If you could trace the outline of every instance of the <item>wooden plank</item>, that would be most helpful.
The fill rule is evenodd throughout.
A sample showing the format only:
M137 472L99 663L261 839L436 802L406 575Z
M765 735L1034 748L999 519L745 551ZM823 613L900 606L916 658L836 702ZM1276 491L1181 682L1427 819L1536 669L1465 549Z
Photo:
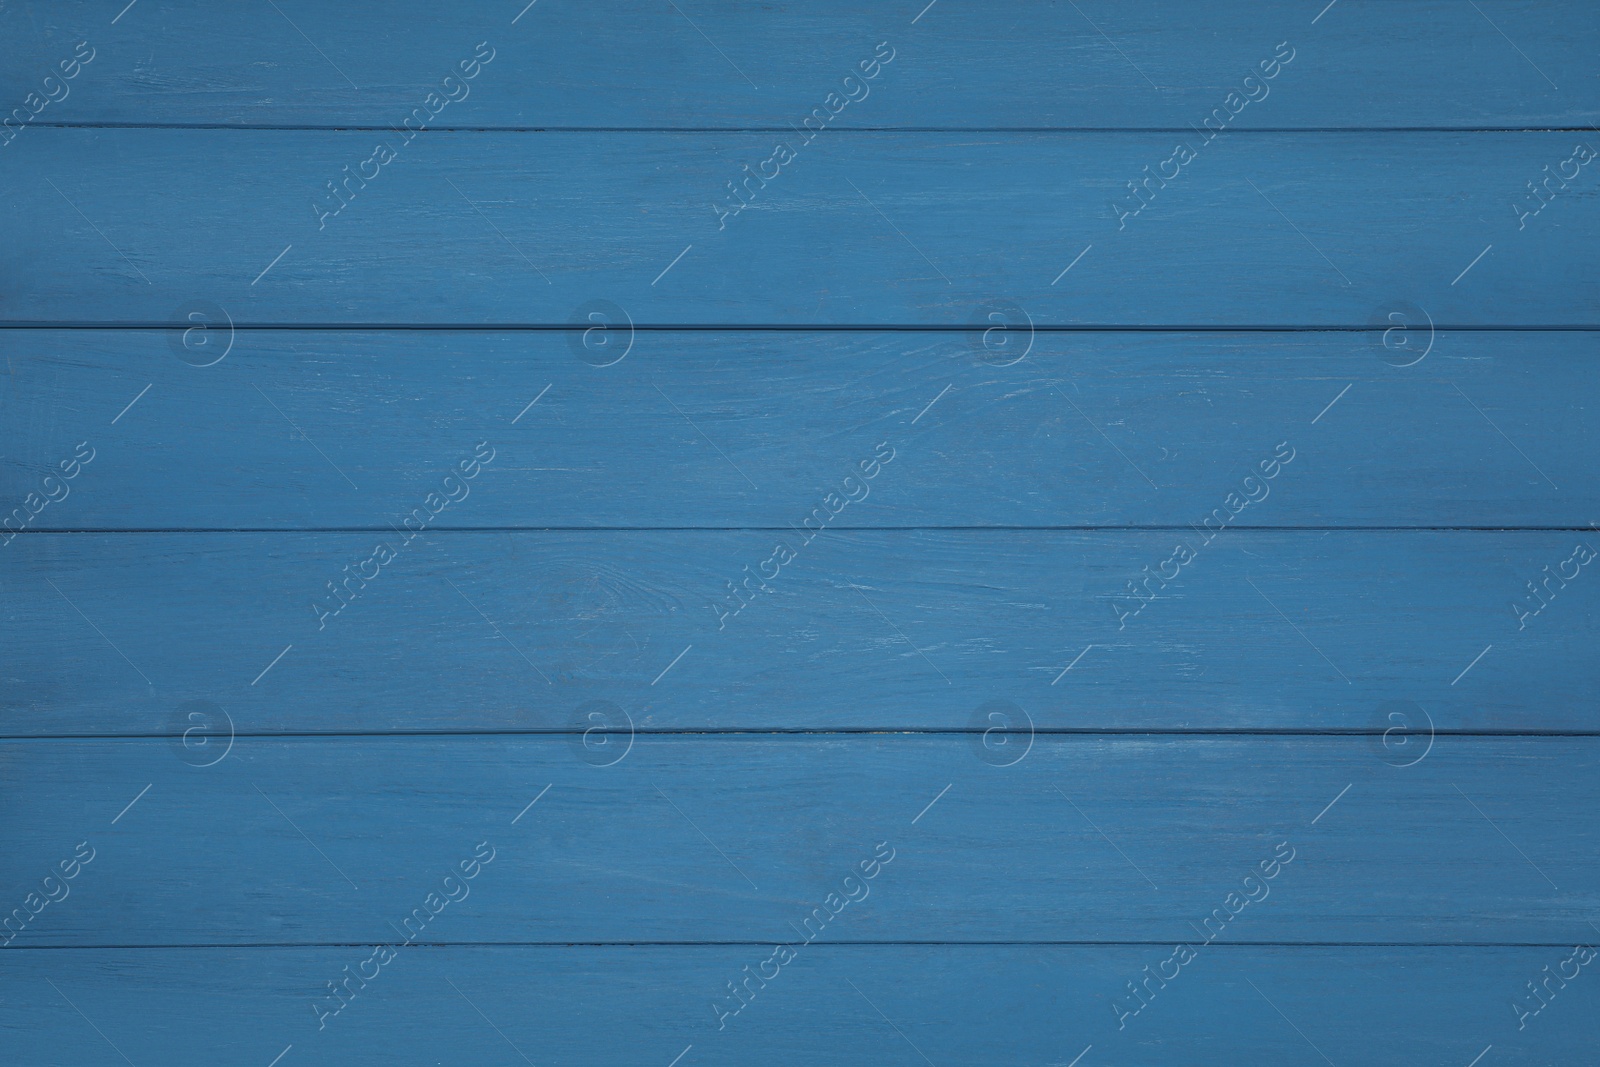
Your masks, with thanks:
M439 949L401 953L320 1032L310 1005L326 983L365 959L362 948L321 949L39 952L13 954L0 982L10 1010L0 1024L21 1062L120 1063L112 1043L134 1063L187 1067L223 1063L331 1065L366 1062L619 1064L745 1064L764 1061L858 1065L934 1062L937 1066L1066 1064L1092 1046L1079 1065L1197 1063L1347 1064L1467 1064L1487 1048L1497 1062L1581 1063L1599 1035L1590 963L1518 1031L1511 999L1571 955L1571 946L1496 948L1214 948L1195 960L1119 1030L1110 1003L1128 981L1162 961L1171 947L817 946L804 950L719 1031L708 1004L748 964L753 972L771 946Z
M40 129L11 147L0 190L18 208L5 227L19 269L0 295L0 321L180 324L198 300L227 309L236 323L568 324L595 299L619 304L636 324L903 325L1039 324L1368 326L1401 301L1421 307L1438 326L1595 326L1597 295L1580 281L1600 272L1600 199L1591 195L1590 148L1572 133L1266 133L1205 144L1166 186L1128 187L1175 154L1172 133L866 133L805 146L768 183L741 175L773 152L771 133L431 133L392 149L336 198L325 185L380 153L370 132ZM1545 203L1526 190L1548 167L1574 176ZM748 206L733 216L733 180L748 180Z
M4 549L5 732L10 735L164 732L183 700L218 702L244 731L572 730L588 701L613 701L645 729L968 728L986 700L1010 699L1047 729L1388 729L1388 703L1414 700L1443 729L1592 730L1599 614L1579 544L1596 544L1593 535L1559 531L1223 532L1206 545L1195 532L995 531L827 531L807 545L793 532L424 533L413 540L362 533L26 535ZM1186 538L1194 556L1164 588L1155 575ZM768 581L763 567L784 535L796 555ZM375 539L395 552L385 565Z
M0 494L15 529L390 528L481 440L496 453L464 501L439 515L435 527L786 527L799 522L851 473L858 499L832 520L833 527L1183 525L1200 522L1286 441L1295 459L1232 521L1233 526L1587 526L1600 493L1600 476L1586 460L1600 445L1588 400L1600 390L1600 334L1436 332L1424 320L1371 333L1036 334L1021 361L999 367L972 336L939 332L596 332L585 349L581 332L251 331L166 331L14 331L4 334L9 374L0 380ZM63 491L57 465L86 441L95 458ZM886 443L896 458L864 486L860 468Z
M0 89L16 105L82 40L92 41L96 56L63 99L40 113L39 122L390 125L400 122L486 41L495 57L437 117L449 126L776 127L799 123L886 41L894 59L830 127L1188 127L1217 107L1285 43L1292 60L1235 122L1244 127L1588 126L1600 119L1586 85L1600 28L1592 4L1490 1L1479 11L1459 0L1285 6L1261 0L1167 0L1135 6L1010 2L1002 19L980 6L918 2L865 8L840 1L746 5L730 0L688 0L672 5L459 2L444 9L411 2L375 8L291 0L241 9L221 22L204 3L143 0L115 21L104 3L9 4L0 26L14 50Z
M817 905L833 912L811 936L846 941L1172 941L1206 936L1226 942L1559 943L1581 935L1591 910L1584 887L1597 877L1597 738L1442 737L1412 766L1398 768L1373 738L1044 736L988 746L969 736L641 736L586 750L573 737L248 738L180 751L163 740L10 741L1 746L10 819L3 840L12 864L6 899L15 907L81 841L95 852L64 898L31 919L13 945L371 944L410 937L419 944L751 941L793 938ZM412 928L402 922L433 893L433 903Z

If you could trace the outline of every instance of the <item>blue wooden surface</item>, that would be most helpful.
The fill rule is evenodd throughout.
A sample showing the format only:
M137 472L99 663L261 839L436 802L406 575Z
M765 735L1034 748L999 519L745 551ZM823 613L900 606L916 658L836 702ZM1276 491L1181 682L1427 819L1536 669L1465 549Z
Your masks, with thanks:
M216 6L170 0L0 4L0 236L0 1062L6 1065L729 1064L1579 1064L1600 1041L1595 592L1600 490L1595 458L1598 11L1575 0L1202 0L736 4L729 0Z
M7 5L0 18L14 56L0 84L17 101L82 39L93 42L97 56L57 113L54 103L38 120L70 124L192 123L386 128L399 122L484 39L497 51L491 65L438 118L449 127L784 128L807 115L884 40L896 55L866 98L841 110L830 128L1181 128L1200 121L1286 40L1296 55L1260 106L1245 107L1236 122L1250 128L1584 128L1600 119L1592 92L1592 39L1598 14L1587 4L1489 0L1476 9L1466 0L1347 0L1312 24L1324 4L1242 0L1154 0L1136 5L1011 0L999 6L941 1L917 19L927 3L769 2L755 7L735 0L675 0L675 4L602 0L574 3L462 0L436 8L363 2L331 5L302 0L238 6L223 20L202 0L145 0L115 24L97 0Z
M381 136L351 131L39 128L10 145L0 195L20 205L0 296L0 322L180 324L196 300L218 305L241 324L565 324L589 301L608 300L640 324L715 325L987 325L990 306L1015 305L1036 325L1368 326L1397 301L1419 306L1440 326L1595 326L1600 316L1594 292L1570 281L1600 272L1594 163L1565 168L1578 176L1533 218L1519 221L1518 204L1538 205L1525 186L1562 166L1587 134L1568 132L1300 132L1218 136L1163 189L1153 177L1182 138L1172 132L866 133L810 144L767 185L752 176L776 147L773 133L436 132L418 137L389 166L364 168ZM737 180L749 206L723 219ZM1148 207L1126 219L1138 179Z
M897 457L829 527L1178 526L1199 522L1284 440L1296 454L1264 498L1229 521L1237 527L1583 527L1596 516L1600 477L1588 459L1600 445L1589 409L1600 382L1600 355L1593 332L1432 332L1420 316L1405 330L1307 333L1035 333L1025 359L989 358L979 332L628 332L625 326L590 338L599 366L583 361L572 334L555 332L281 331L206 329L183 347L183 331L11 331L11 372L0 378L0 500L20 500L85 438L97 454L67 498L38 512L28 529L381 529L418 503L460 450L487 439L498 452L461 506L442 513L429 528L785 527L800 521L885 440ZM227 350L216 365L196 368L173 357L174 343L198 363Z
M1286 840L1292 860L1227 927L1223 941L1279 943L1560 943L1588 919L1599 865L1593 820L1546 817L1547 811L1594 809L1600 738L1444 737L1431 742L1421 733L1386 747L1369 737L1041 736L980 744L967 737L858 735L638 737L583 749L565 737L237 738L225 760L196 768L225 747L189 745L187 764L164 739L5 742L8 801L47 797L28 825L10 830L13 858L43 876L77 826L98 853L62 902L50 905L15 941L16 945L375 944L485 839L497 857L424 932L427 944L782 940L884 841L895 858L826 929L826 941L1162 942L1185 939ZM113 828L109 821L148 784L151 789ZM228 817L196 820L197 809Z
M1041 730L1157 729L1387 730L1387 702L1415 701L1439 730L1593 731L1599 630L1589 563L1540 610L1526 586L1600 536L1562 531L1224 531L1204 546L1195 531L825 531L808 545L786 527L776 531L425 532L408 545L395 532L26 534L7 546L3 650L9 694L0 732L8 736L160 733L184 700L212 700L246 733L454 730L571 730L588 701L611 701L642 730L771 729L970 729L977 707L994 698L1016 702ZM1199 551L1166 588L1142 585L1186 542ZM799 554L769 582L759 572L785 537ZM396 559L372 572L375 542L395 547Z

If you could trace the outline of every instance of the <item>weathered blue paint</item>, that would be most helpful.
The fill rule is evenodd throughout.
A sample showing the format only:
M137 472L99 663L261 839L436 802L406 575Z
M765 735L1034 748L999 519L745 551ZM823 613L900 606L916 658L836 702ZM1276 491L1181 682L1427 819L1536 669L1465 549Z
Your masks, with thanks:
M84 124L189 123L387 128L400 122L483 39L498 52L488 70L439 116L445 126L786 129L808 115L883 40L897 53L861 107L845 107L829 126L991 130L995 128L1185 128L1202 120L1286 39L1297 55L1261 107L1247 106L1236 121L1246 128L1538 128L1588 126L1600 117L1585 80L1600 19L1588 3L1493 0L1479 13L1465 0L1346 0L1312 24L1326 0L1291 5L1269 0L1157 0L1132 6L1009 0L1001 7L941 0L913 23L929 1L862 5L840 0L780 0L753 7L738 0L677 0L667 3L462 0L435 7L406 2L377 9L300 0L240 6L224 21L202 0L143 0L112 28L103 2L64 0L49 4L7 4L0 29L14 45L0 88L17 101L81 39L99 50L84 80L49 121Z
M3 732L8 736L162 732L182 700L214 700L247 732L582 728L579 708L594 699L615 702L642 729L968 729L984 701L1013 700L1043 729L1388 729L1387 702L1417 701L1440 729L1596 731L1591 695L1600 681L1594 564L1565 566L1578 576L1559 590L1559 569L1595 534L1566 531L1226 531L1205 542L1187 525L1171 531L827 530L809 543L787 526L765 531L425 532L408 543L394 532L26 534L7 546L3 651L9 682ZM1180 543L1197 551L1164 588L1159 578ZM798 554L770 580L760 574L781 542ZM1527 583L1550 582L1542 610ZM391 563L376 564L382 544L396 551Z
M989 325L992 310L1017 306L1037 325L1369 326L1398 301L1420 307L1438 326L1593 326L1600 322L1600 299L1573 279L1600 274L1600 249L1590 238L1600 224L1600 165L1570 166L1574 179L1531 221L1518 214L1542 203L1525 188L1600 137L1586 132L1300 132L1218 137L1161 189L1151 177L1173 153L1175 133L867 133L811 144L770 182L746 176L773 152L773 133L426 132L402 148L400 136L348 131L34 129L9 147L0 195L34 208L11 221L13 260L0 295L0 322L180 323L197 301L219 306L240 324L567 324L590 300L609 300L642 325ZM401 155L385 167L362 167L385 135ZM736 181L750 205L731 220L719 214Z
M417 503L462 450L487 439L498 454L461 506L442 512L431 528L578 527L710 528L795 526L882 441L898 455L829 526L1185 526L1208 515L1283 440L1296 452L1266 498L1236 514L1232 527L1583 527L1595 519L1600 477L1590 460L1600 441L1591 406L1600 385L1600 352L1594 332L1430 332L1424 318L1386 332L1021 334L1008 340L1031 351L1013 365L983 349L981 332L605 331L574 347L573 332L207 330L190 335L193 361L228 352L215 366L194 367L173 356L183 332L54 330L0 333L12 360L0 394L0 507L11 508L84 439L97 454L68 499L41 510L30 529L384 529Z
M447 7L99 1L3 5L0 83L0 357L0 1062L26 1064L885 1064L1536 1064L1584 1062L1596 1044L1597 630L1596 305L1598 13L1590 3L1452 0L971 4L461 2Z

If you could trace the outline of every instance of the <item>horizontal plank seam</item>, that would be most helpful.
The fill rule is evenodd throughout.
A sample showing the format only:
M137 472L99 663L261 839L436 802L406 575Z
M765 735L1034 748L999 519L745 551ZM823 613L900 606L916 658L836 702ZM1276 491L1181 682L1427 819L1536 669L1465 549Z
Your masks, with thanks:
M790 134L793 126L590 126L490 125L431 126L416 133L559 134L683 134ZM830 126L829 134L881 135L886 134L1094 134L1098 135L1191 134L1193 127L1147 126ZM62 121L29 123L30 128L84 130L189 130L253 132L394 132L391 125L270 123ZM1542 134L1594 132L1593 125L1500 126L1274 126L1229 128L1228 135L1271 135L1340 134L1356 135L1429 133Z
M1176 727L1049 727L1034 725L1034 736L1121 737L1323 737L1342 738L1381 737L1392 731L1375 727L1279 728L1255 727L1180 728ZM921 737L984 735L990 731L976 727L853 726L849 727L683 728L634 728L634 736L671 737ZM581 737L594 730L551 728L499 729L451 729L248 732L235 732L233 738L266 740L376 738ZM110 741L166 741L181 734L153 732L121 732L117 733L0 734L0 743ZM1455 729L1435 727L1433 735L1467 738L1600 738L1600 729Z
M139 534L291 534L312 535L354 533L363 534L392 532L392 527L345 526L335 527L38 527L11 532L19 537ZM1063 525L959 525L829 526L829 533L871 533L882 532L1039 533L1070 532L1141 533L1182 532L1194 529L1186 524L1071 524ZM1272 526L1241 524L1229 526L1229 532L1276 533L1373 533L1438 532L1497 533L1592 532L1592 525L1332 525ZM789 533L792 527L756 526L438 526L429 528L429 533L474 534L507 533Z
M580 332L591 327L566 323L506 323L232 322L229 328L238 331L322 332L454 332L459 333ZM1382 333L1394 327L1367 324L1120 324L1114 323L1034 324L1032 332L1071 334L1097 333L1204 334L1233 333ZM775 324L733 323L715 324L633 323L629 328L635 332L706 333L973 333L973 325L957 323L937 324L879 323L835 324ZM0 330L168 331L180 328L172 321L129 320L0 320ZM1433 324L1435 333L1600 333L1600 324Z
M1210 941L1206 947L1242 949L1261 948L1312 949L1443 949L1570 948L1573 942L1483 941L1461 942L1407 941L1246 941ZM1140 940L847 940L808 943L808 948L989 947L1165 947L1173 944L1173 939ZM629 940L625 941L493 941L411 942L405 948L475 949L480 948L705 948L771 946L773 940L683 941L655 940ZM102 951L289 950L370 948L372 941L331 942L195 943L156 944L34 945L11 944L3 951Z

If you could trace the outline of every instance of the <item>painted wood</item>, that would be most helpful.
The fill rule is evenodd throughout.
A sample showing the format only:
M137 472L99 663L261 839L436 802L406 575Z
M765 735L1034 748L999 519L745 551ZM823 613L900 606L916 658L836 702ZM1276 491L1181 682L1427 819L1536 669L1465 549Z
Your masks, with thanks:
M1000 15L984 6L922 0L862 6L840 1L745 5L732 0L679 0L676 5L611 2L324 5L298 0L240 7L225 21L197 0L143 0L112 23L122 5L81 2L8 5L0 24L14 51L0 87L17 104L82 39L93 43L97 56L68 97L41 114L39 122L193 123L388 126L399 122L486 40L495 59L438 118L447 126L776 127L797 124L886 40L896 56L859 105L846 106L830 124L839 128L1186 127L1211 111L1287 39L1295 57L1266 98L1239 114L1244 127L1589 126L1600 118L1586 82L1600 25L1593 6L1579 1L1487 0L1478 11L1462 0L1280 4L1257 0L1171 0L1122 6L1097 0L1077 5L1015 0Z
M1386 729L1389 702L1415 701L1440 729L1594 730L1596 599L1579 544L1595 545L1594 535L1555 531L1221 532L1208 544L1189 529L1158 532L962 531L827 531L807 545L794 532L425 532L408 543L395 533L25 535L4 549L5 734L164 733L185 700L217 702L244 732L586 729L580 707L611 700L641 729L968 728L985 701L1013 700L1043 729ZM776 543L785 538L797 555L766 580ZM1145 576L1173 571L1179 542L1195 550L1169 585Z
M383 154L371 132L41 129L11 145L0 193L19 207L5 225L11 254L0 283L0 321L182 323L197 300L224 307L237 323L566 324L591 300L619 304L636 324L877 325L1041 324L1369 326L1399 301L1420 306L1438 326L1595 326L1596 295L1579 281L1600 272L1592 148L1576 133L1289 133L1216 140L1142 200L1127 185L1175 156L1172 133L869 133L803 146L766 186L742 173L773 153L771 133L434 133L386 148L401 153L385 166L373 161L337 199L325 185ZM733 180L748 181L749 206L730 218ZM1526 189L1550 167L1555 177L1546 203Z
M442 738L240 739L212 766L162 740L5 742L5 796L29 815L5 828L13 907L80 841L94 850L64 899L46 906L13 945L369 944L411 937L417 944L791 940L815 906L836 914L811 928L817 939L863 941L1167 942L1212 936L1217 942L1564 943L1585 933L1596 875L1598 738L1443 737L1406 768L1370 738L1043 736L984 747L970 736L639 737L608 767L571 738ZM413 927L402 922L433 893L433 902Z
M259 950L22 952L9 957L0 982L9 1010L0 1025L23 1063L121 1063L112 1042L135 1064L207 1065L220 1062L334 1065L356 1062L439 1062L476 1065L649 1063L744 1064L765 1060L863 1065L931 1062L940 1066L1066 1064L1092 1046L1079 1065L1196 1063L1367 1064L1466 1063L1492 1045L1483 1062L1582 1063L1598 1037L1590 965L1519 1032L1510 999L1546 965L1555 970L1572 946L1471 949L1216 947L1199 957L1119 1031L1110 999L1171 946L818 946L800 955L721 1032L709 1007L712 997L771 946L458 948L406 951L320 1033L308 1005L328 981L363 958L360 948Z
M339 4L0 3L0 190L11 209L0 231L0 639L0 1061L35 1064L908 1064L1579 1064L1595 1047L1596 617L1588 586L1595 534L1596 106L1591 86L1600 10L1573 0L1357 0L855 5L828 0Z
M24 513L27 529L389 528L481 439L497 453L466 499L434 520L436 528L595 527L782 527L798 523L884 442L897 456L831 526L1182 526L1201 521L1284 440L1296 455L1262 500L1233 517L1233 526L1588 526L1600 497L1591 399L1600 389L1596 333L1440 333L1398 311L1385 330L1356 333L1020 334L1015 364L970 335L935 332L631 332L625 327L594 332L245 331L191 326L185 331L14 331L2 334L8 373L0 379L0 499L8 512L43 494L43 479L86 441L95 457L59 499Z

